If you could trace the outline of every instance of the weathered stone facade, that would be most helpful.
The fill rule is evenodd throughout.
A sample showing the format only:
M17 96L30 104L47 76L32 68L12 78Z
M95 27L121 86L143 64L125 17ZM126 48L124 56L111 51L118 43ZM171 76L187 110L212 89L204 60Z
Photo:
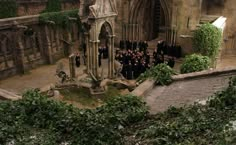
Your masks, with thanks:
M57 60L61 58L69 55L71 50L69 48L77 49L78 47L75 42L72 47L70 43L78 41L78 30L75 24L70 32L57 28L53 28L53 26L48 25L39 25L38 22L39 15L32 15L34 16L16 17L18 18L1 19L0 22L0 38L1 38L0 45L0 79L5 78L12 75L18 74L22 74L31 69L43 64L52 64ZM31 31L30 34L27 34L26 27L30 28ZM74 34L70 40L67 34Z
M38 14L43 11L46 7L48 0L17 0L18 9L17 10L17 15L20 16L30 15L34 15ZM78 9L77 8L79 7L80 1L81 0L62 0L62 5L61 3L62 10Z
M191 37L180 37L183 36L192 36L193 32L199 25L206 15L217 16L223 16L227 18L227 24L224 36L226 41L226 48L233 48L235 44L235 27L234 23L236 20L235 13L236 7L234 7L236 1L232 0L167 0L158 0L154 1L146 0L117 0L118 16L116 20L116 31L117 35L116 44L122 39L128 39L151 40L157 37L167 40L170 44L172 43L176 43L181 45L183 49L183 54L188 54L193 52L192 45ZM158 26L158 32L155 31L156 23L153 21L159 21ZM159 14L159 17L154 15L157 9L160 9ZM157 8L153 6L157 5ZM160 8L158 6L160 4ZM138 29L136 28L138 25Z

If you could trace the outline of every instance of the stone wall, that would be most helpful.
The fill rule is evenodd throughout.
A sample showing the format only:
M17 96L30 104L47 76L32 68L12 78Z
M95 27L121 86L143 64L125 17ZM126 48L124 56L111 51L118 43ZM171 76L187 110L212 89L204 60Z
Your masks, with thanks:
M236 47L236 42L235 44L236 36L236 25L233 24L236 20L236 6L235 8L236 1L234 0L193 0L189 1L185 0L165 0L166 5L162 5L163 10L164 8L164 14L165 20L169 16L171 21L166 22L165 26L172 29L176 29L176 42L182 46L183 54L188 54L193 52L192 45L192 38L193 32L198 26L202 16L205 15L212 15L223 16L227 18L227 25L226 30L224 35L226 44L225 46L228 53L231 53L232 48ZM129 13L136 13L131 11L137 11L139 15L137 19L143 24L145 23L149 23L150 16L146 16L145 12L146 13L150 11L148 6L148 2L142 1L142 5L138 6L141 1L135 0L118 0L117 3L118 12L118 16L116 20L116 33L117 37L116 39L117 45L122 36L123 31L122 26L125 23L129 23L129 21L133 16ZM144 33L151 33L144 27L142 27L139 33L143 36L141 39L147 39L147 36L144 37ZM164 30L164 34L159 36L165 39L170 37L167 30ZM184 35L190 37L180 37ZM168 12L165 11L168 8ZM135 9L135 4L137 6Z
M49 0L17 0L18 9L17 13L18 11L18 16L33 15L39 14L41 12L46 8L47 2ZM79 4L80 4L79 0L62 0L62 10L76 9L79 8Z
M0 79L1 79L17 74L23 74L32 69L40 65L45 64L51 64L56 62L57 60L70 55L71 52L78 51L78 28L74 24L72 30L68 31L67 30L63 30L54 26L38 25L38 19L39 15L32 15L34 16L15 17L17 18L1 19L0 22L0 75Z

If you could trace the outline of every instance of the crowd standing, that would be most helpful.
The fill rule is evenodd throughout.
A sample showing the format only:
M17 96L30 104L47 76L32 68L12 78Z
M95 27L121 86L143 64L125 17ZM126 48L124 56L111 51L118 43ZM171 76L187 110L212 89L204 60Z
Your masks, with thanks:
M135 41L125 40L127 41L121 40L120 43L120 50L116 51L116 54L115 59L119 61L123 65L122 74L126 79L136 79L139 75L143 73L152 66L162 63L166 63L171 67L173 68L175 64L175 57L176 57L171 46L170 48L164 40L158 41L156 49L153 52L152 57L148 50L148 45L147 41Z

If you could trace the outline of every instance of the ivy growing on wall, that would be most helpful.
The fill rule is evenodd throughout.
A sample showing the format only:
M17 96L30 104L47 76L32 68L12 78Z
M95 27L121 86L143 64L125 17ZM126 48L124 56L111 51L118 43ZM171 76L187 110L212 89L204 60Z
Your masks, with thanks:
M78 9L75 10L64 11L58 12L42 13L39 18L40 25L41 24L55 23L54 24L55 26L63 29L70 29L71 27L72 22L71 22L70 18L76 18L76 20L75 20L78 25L80 31L81 25L80 19L78 13Z
M0 19L5 18L13 17L17 16L17 7L16 0L0 0Z
M61 0L48 0L46 8L43 12L43 13L46 12L57 12L61 11Z
M209 23L205 24L203 24L199 29L194 32L193 43L193 47L199 52L203 55L210 56L208 57L214 58L217 54L221 44L222 34L221 35L221 30Z

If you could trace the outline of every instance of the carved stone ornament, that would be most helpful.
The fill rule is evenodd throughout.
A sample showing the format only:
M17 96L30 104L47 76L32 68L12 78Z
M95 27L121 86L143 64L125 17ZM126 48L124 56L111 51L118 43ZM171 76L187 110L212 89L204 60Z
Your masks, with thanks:
M92 5L89 7L90 11L90 16L96 18L105 17L110 16L117 15L116 3L115 0L96 0L94 4L95 5Z

